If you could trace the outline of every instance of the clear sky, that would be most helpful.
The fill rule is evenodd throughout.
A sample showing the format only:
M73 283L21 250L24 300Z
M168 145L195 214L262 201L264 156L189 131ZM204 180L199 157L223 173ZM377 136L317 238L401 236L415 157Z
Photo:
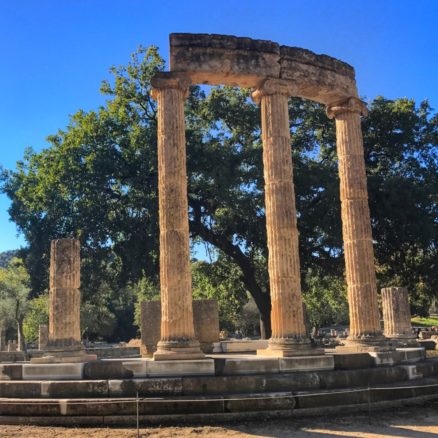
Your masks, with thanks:
M101 80L109 78L108 67L126 63L138 45L158 45L164 58L168 59L168 34L172 32L217 33L272 40L286 45L302 47L339 58L355 66L360 95L370 99L380 94L389 98L408 97L420 100L428 98L432 106L438 110L438 0L219 0L150 1L144 0L0 0L0 164L7 168L14 168L27 145L39 150L45 146L45 138L67 124L69 115L80 109L94 109L104 102L99 90ZM8 199L0 195L0 251L17 248L24 243L7 215Z

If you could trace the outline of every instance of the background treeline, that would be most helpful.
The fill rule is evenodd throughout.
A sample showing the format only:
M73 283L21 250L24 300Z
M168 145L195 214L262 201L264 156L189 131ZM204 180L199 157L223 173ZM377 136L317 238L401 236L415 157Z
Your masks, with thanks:
M106 104L95 111L77 111L67 127L48 137L48 147L37 154L29 148L14 170L2 169L1 189L11 200L10 216L26 239L28 245L18 252L30 276L30 298L45 296L48 285L49 244L52 238L78 237L82 245L83 330L86 336L111 340L125 340L136 335L135 302L159 297L157 158L157 105L150 95L150 80L156 70L164 70L164 63L156 48L138 49L126 66L111 68L112 80L103 82L101 90L107 97ZM193 246L193 288L195 297L216 297L219 302L222 328L253 333L259 315L262 335L270 335L270 306L263 190L262 146L260 136L260 111L250 98L250 90L222 87L209 88L194 86L186 103L186 126L190 229ZM432 298L438 295L438 117L426 100L418 104L407 98L392 100L379 97L369 103L369 115L362 120L376 263L379 286L402 285L409 288L414 313L425 313ZM291 153L293 157L297 203L303 292L310 324L346 323L348 319L343 260L338 179L334 123L327 118L324 106L295 98L290 100Z

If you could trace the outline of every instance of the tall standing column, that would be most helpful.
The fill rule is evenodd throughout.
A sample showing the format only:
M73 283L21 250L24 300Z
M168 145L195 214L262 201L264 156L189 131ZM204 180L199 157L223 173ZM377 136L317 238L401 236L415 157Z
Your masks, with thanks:
M384 325L384 335L400 346L418 346L416 339L416 335L412 332L411 315L407 288L403 287L390 287L381 289L382 306Z
M59 239L51 241L50 281L49 304L49 337L47 345L47 349L76 350L81 350L80 313L80 242L76 239Z
M360 116L366 112L366 105L354 96L341 102L328 106L327 111L328 116L336 120L337 149L339 172L343 237L350 320L350 334L347 340L347 347L353 347L360 350L381 345L384 340L381 330L378 305L371 226L369 208L361 123Z
M270 340L268 349L257 351L260 355L290 356L309 354L310 340L306 334L301 293L299 251L291 148L288 107L288 87L280 80L267 80L264 85L253 93L253 98L261 104L264 176L265 188L265 202L267 233L269 280L270 278L272 336Z
M190 266L188 210L186 164L185 126L184 117L184 102L190 83L185 78L175 77L168 73L160 73L152 80L153 96L158 102L158 161L160 240L160 278L161 300L161 337L154 355L154 360L185 359L198 359L204 356L200 349L200 345L195 336L193 320L191 266Z

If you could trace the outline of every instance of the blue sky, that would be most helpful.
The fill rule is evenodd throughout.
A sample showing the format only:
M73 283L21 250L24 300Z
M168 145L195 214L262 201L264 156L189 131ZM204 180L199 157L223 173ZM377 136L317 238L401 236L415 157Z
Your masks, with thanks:
M67 124L69 115L80 109L94 109L104 102L99 92L100 81L109 77L109 66L127 63L130 54L140 45L158 45L164 58L168 59L168 34L172 32L219 33L273 40L282 44L301 47L342 59L355 67L360 95L370 99L380 94L388 98L409 97L418 100L428 98L432 106L438 110L438 1L434 0L277 0L168 1L126 0L0 0L0 164L7 168L14 168L27 145L39 150L45 146L45 138ZM0 198L0 251L16 248L23 244L7 214L8 200L3 194Z

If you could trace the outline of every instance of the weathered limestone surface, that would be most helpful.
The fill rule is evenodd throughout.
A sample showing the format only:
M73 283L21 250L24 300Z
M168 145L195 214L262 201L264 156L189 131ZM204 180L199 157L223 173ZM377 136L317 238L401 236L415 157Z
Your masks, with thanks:
M202 351L206 353L211 353L213 349L213 343L219 341L219 314L217 301L213 299L207 300L193 300L193 310L195 334L200 343Z
M96 355L85 353L81 342L80 321L80 244L78 239L56 239L51 242L50 280L49 303L49 319L48 340L45 350L45 354L41 357L35 357L31 359L32 363L45 364L55 362L69 363L96 360Z
M309 349L310 341L306 334L301 293L299 251L291 150L288 108L288 91L283 81L267 80L262 87L253 94L254 98L261 101L263 156L265 188L265 201L268 249L269 249L268 263L271 298L271 318L272 334L268 350L259 350L260 354L296 355Z
M78 240L74 239L59 239L51 241L50 285L49 301L50 305L49 316L49 334L48 349L58 348L65 349L81 349L80 321L80 245Z
M196 337L200 343L203 353L211 353L213 349L213 343L219 341L219 319L217 302L214 300L193 300L193 307L194 326ZM160 301L146 301L141 303L141 355L144 357L151 357L157 348L157 344L160 339L161 311L161 305Z
M416 336L412 331L411 318L411 314L410 310L408 292L407 288L401 287L390 287L381 289L382 305L384 325L384 335L400 344L418 345L416 342Z
M6 338L6 332L4 328L0 327L0 351L6 351L7 347Z
M158 341L160 340L161 320L161 305L160 301L145 301L141 303L141 324L140 328L141 332L141 343L140 352L143 357L148 357L153 355L156 350Z
M369 208L360 115L366 111L365 105L359 100L355 98L350 98L342 102L329 106L327 110L328 116L336 119L337 149L339 171L342 223L348 293L350 324L350 333L346 344L360 348L383 342L383 336L381 332L379 317L372 237Z
M227 85L258 88L268 78L283 79L291 90L290 95L311 99L323 103L329 103L352 96L357 96L354 69L346 63L325 55L318 55L308 50L295 47L282 46L271 41L235 37L235 36L184 33L184 34L170 34L170 71L177 73L185 73L192 83L203 83L213 85Z
M38 349L41 350L45 350L46 346L47 348L48 340L48 326L45 324L41 324L43 325L39 325L39 340Z
M180 359L198 359L203 357L199 343L196 339L193 322L191 274L190 262L186 162L184 107L184 101L188 91L189 81L183 78L173 78L164 72L152 79L153 95L158 101L158 158L159 192L160 244L161 329L161 339L153 359L159 360Z

